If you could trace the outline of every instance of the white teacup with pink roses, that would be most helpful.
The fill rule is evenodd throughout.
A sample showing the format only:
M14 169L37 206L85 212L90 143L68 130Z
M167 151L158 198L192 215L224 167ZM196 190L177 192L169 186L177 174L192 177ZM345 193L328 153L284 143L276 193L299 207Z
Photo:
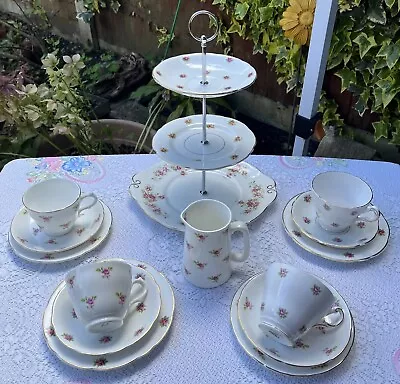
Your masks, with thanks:
M69 272L65 279L67 285L68 293L73 305L78 318L85 324L87 330L94 333L103 332L110 332L121 327L126 316L135 309L137 304L143 302L147 294L147 290L145 281L139 278L132 281L132 272L130 264L118 259L110 259L80 266Z

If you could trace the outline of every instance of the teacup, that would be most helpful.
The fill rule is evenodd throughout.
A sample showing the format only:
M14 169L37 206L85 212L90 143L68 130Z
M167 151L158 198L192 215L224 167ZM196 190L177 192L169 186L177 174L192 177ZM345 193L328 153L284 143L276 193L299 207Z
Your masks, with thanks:
M232 214L230 209L223 203L215 200L207 199L192 202L181 214L181 219L185 226L184 250L183 273L187 280L194 285L203 288L214 288L226 282L230 277L232 273L232 268L231 261L242 262L248 258L250 246L249 241L249 232L246 224L240 221L232 222ZM243 233L244 248L242 253L233 252L231 246L231 237L233 233L237 231Z
M333 306L335 302L335 297L322 281L313 275L289 265L278 263L273 263L269 267L265 274L264 296L263 301L264 305L260 317L259 327L267 336L275 338L278 343L293 347L296 341L306 333L314 326L318 325L328 327L335 327L342 323L344 316L343 310L337 306Z
M333 233L345 232L355 221L359 220L371 222L378 220L380 214L378 208L371 204L373 196L372 190L368 184L356 176L347 173L339 172L327 172L316 175L313 180L312 185L312 190L314 195L313 199L317 217L317 221L322 228Z
M85 324L87 331L95 333L102 332L110 332L121 327L127 315L136 309L137 304L143 302L147 294L147 290L145 281L139 278L132 281L132 273L131 266L122 260L116 259L111 259L80 266L68 273L65 279L67 285L68 293L74 308L77 317Z
M71 231L78 217L83 211L92 207L97 203L98 199L94 193L82 194L81 188L77 183L64 179L57 178L43 181L30 187L23 195L22 201L30 216L41 229L45 233L50 236L59 236L64 235ZM83 200L89 200L85 205Z

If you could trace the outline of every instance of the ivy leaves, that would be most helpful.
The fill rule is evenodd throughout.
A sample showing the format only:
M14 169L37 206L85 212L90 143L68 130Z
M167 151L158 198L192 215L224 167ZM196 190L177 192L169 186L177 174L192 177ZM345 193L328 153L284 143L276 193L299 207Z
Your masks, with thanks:
M369 110L379 114L380 121L373 123L376 141L385 136L390 139L393 144L400 145L400 29L399 21L400 0L339 0L340 13L338 13L327 67L341 79L341 92L348 90L356 96L354 108L361 117ZM253 40L255 53L263 53L269 62L273 61L279 83L286 83L288 92L297 86L297 68L301 58L301 69L300 84L302 83L304 74L306 55L300 56L300 48L284 37L279 22L289 4L289 0L213 0L213 4L218 6L230 15L230 22L226 31L231 34L235 33L246 39ZM320 109L324 114L323 120L325 124L343 126L343 121L337 110L337 104L323 94L321 98Z
M367 36L366 33L360 33L354 40L355 43L359 46L359 50L360 58L363 59L366 54L370 51L370 49L377 46L377 44L373 35L371 36Z

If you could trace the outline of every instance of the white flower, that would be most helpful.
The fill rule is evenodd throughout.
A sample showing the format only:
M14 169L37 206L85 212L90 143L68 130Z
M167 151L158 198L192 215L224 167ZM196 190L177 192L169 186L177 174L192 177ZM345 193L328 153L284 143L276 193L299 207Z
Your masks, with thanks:
M68 64L72 63L72 60L70 56L65 55L64 57L63 55L63 58L64 62Z
M78 63L81 59L81 56L78 54L76 54L72 56L72 60L74 63Z
M27 92L29 94L34 94L36 93L38 89L36 85L34 84L28 84L25 88L25 92Z
M42 62L45 68L51 68L57 66L59 62L57 58L54 54L51 53L47 55L45 59L42 60Z
M70 128L67 127L63 125L59 124L58 123L55 127L51 128L52 131L54 135L60 134L61 135L71 134L70 133Z

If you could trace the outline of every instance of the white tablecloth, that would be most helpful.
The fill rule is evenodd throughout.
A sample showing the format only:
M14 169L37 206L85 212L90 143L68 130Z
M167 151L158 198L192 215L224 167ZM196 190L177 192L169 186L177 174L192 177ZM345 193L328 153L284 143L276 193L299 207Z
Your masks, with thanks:
M258 220L251 225L251 257L232 277L226 284L216 289L202 290L190 286L179 273L182 260L183 234L166 229L148 218L131 198L128 191L132 175L159 161L155 155L126 156L114 156L17 160L8 164L0 174L0 294L1 300L0 323L0 383L66 383L73 384L116 383L295 383L366 383L381 384L400 383L400 242L398 228L400 224L400 166L390 163L304 158L261 156L251 156L248 161L277 182L278 198ZM106 372L81 371L61 363L47 348L41 329L42 314L50 295L69 269L83 263L110 257L144 260L165 274L173 286L176 297L176 313L170 333L163 343L144 358L122 369ZM274 261L283 261L311 271L332 283L347 301L353 313L356 326L356 341L351 353L341 366L328 373L309 379L290 378L270 371L248 357L236 341L230 325L230 304L235 291L247 279ZM389 222L392 232L389 246L381 256L369 262L343 265L316 257L299 248L286 234L281 223L281 213L290 197L308 189L314 175L325 170L339 170L353 173L367 181L374 189L374 203L378 205ZM77 180L85 190L97 193L111 209L114 217L111 236L102 247L80 260L51 266L28 264L14 255L7 242L7 235L12 218L20 207L22 194L33 183L55 174Z

